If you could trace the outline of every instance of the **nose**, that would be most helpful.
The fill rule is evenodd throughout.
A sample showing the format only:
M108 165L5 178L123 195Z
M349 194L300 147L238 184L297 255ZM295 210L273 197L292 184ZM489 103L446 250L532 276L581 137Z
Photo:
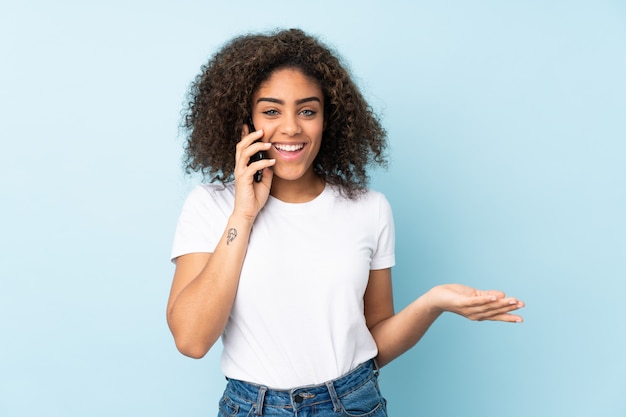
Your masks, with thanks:
M285 134L289 136L293 136L301 133L301 128L297 116L293 115L286 115L281 126L281 131Z

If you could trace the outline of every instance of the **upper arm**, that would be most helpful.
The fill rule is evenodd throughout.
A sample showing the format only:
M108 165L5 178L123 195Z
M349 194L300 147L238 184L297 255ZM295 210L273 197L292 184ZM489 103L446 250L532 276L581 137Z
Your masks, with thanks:
M200 252L197 253L191 253L180 256L176 259L176 266L167 306L167 315L169 316L171 309L176 299L183 289L189 285L202 271L206 265L212 253Z
M370 273L367 287L364 296L364 311L367 327L370 329L382 321L394 315L393 298L391 276L391 268L376 270L371 270Z

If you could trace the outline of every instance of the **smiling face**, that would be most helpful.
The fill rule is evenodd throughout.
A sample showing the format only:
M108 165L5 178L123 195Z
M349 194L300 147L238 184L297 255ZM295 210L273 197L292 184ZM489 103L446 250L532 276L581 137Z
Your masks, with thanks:
M276 159L276 163L273 167L274 177L272 188L284 182L296 182L303 186L319 183L319 178L313 173L313 162L320 150L324 126L324 99L320 84L296 69L287 68L276 70L267 81L263 82L252 97L252 116L255 127L264 131L263 141L274 144L268 152L268 157Z

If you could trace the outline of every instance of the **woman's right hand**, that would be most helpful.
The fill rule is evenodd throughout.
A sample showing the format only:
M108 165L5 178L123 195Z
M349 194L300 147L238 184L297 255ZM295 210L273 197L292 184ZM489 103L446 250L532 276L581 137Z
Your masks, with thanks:
M257 215L268 199L273 173L269 168L276 162L268 159L261 160L248 165L251 156L255 153L269 148L269 143L255 142L263 137L263 131L249 133L245 126L241 141L236 145L235 168L235 200L233 213L229 218L221 238L212 253L203 252L189 253L178 257L176 261L176 269L168 303L168 322L178 348L185 355L196 358L204 356L224 332L236 295L243 262L245 257L253 223ZM255 182L253 176L259 170L263 170L262 182Z
M245 124L242 133L242 138L236 146L235 167L234 173L235 181L235 204L233 214L242 216L251 221L255 219L261 209L265 204L269 196L272 181L273 173L272 169L267 169L275 164L275 159L263 159L249 164L250 159L256 152L269 150L271 143L260 141L264 133L262 129L249 133L248 128ZM259 183L254 181L254 175L258 170L263 170L262 179Z

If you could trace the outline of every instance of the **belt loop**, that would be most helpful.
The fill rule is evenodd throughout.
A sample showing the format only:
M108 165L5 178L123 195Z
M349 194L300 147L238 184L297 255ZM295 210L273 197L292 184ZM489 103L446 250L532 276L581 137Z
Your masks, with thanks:
M380 372L380 368L376 359L377 358L373 358L372 361L373 367L373 371L375 376L378 377Z
M325 384L329 392L333 405L333 410L336 414L337 413L341 411L341 405L339 399L335 390L334 385L332 381L329 381L325 383Z
M267 387L263 386L262 385L259 389L256 405L255 415L258 416L262 416L263 412L263 409L264 399L267 389Z

